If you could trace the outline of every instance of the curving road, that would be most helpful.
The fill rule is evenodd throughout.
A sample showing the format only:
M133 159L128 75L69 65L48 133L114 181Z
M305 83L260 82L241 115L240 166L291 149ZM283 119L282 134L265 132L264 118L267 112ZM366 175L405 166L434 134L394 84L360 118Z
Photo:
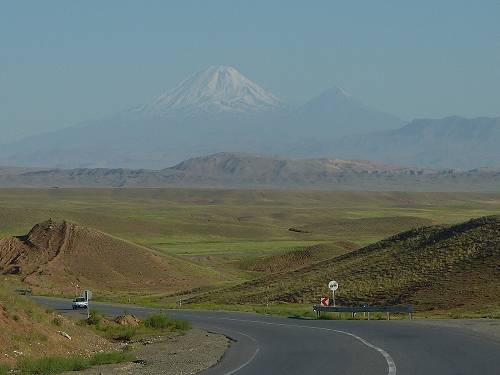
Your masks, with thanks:
M500 375L500 342L466 329L446 327L414 321L336 321L308 320L268 316L246 313L182 310L167 310L170 315L189 320L194 325L203 329L224 334L234 340L220 364L203 372L204 375L258 374L267 375L321 374L406 375L416 374L471 375ZM161 310L127 305L93 303L94 307L109 315L119 315L125 310L141 317ZM32 297L39 303L64 313L73 314L68 300L43 297Z

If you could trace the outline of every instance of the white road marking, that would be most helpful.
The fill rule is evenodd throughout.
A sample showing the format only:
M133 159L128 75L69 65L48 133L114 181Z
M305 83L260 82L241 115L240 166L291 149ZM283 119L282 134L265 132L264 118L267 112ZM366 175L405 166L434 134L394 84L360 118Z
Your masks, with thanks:
M230 375L234 374L240 370L245 367L255 359L260 350L260 348L256 339L251 336L241 332L237 331L233 331L254 341L256 345L256 349L251 358L246 362L241 365L237 368L223 374L226 375Z
M273 325L298 328L305 328L318 330L329 331L346 335L350 336L359 341L368 347L375 350L381 354L386 361L388 368L388 375L396 375L397 371L396 365L393 359L390 354L383 349L372 344L366 340L361 337L346 331L339 330L321 327L306 326L300 325L296 325L280 323L266 322L260 321L229 318L205 317L201 317L207 319L212 319L233 321L253 323L269 325ZM258 350L256 352L250 360L238 368L229 372L224 375L230 375L235 373L250 363L254 359L257 354ZM248 336L255 341L252 337Z

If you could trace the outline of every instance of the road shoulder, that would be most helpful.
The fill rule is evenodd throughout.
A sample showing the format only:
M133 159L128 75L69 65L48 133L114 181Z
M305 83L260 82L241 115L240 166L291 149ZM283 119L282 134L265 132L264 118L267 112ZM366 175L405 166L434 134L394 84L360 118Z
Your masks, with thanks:
M183 334L160 336L154 336L139 340L133 344L131 353L139 359L134 363L127 363L99 366L83 371L65 373L69 375L81 374L86 375L113 375L117 374L128 375L151 375L155 374L178 375L196 374L217 364L221 359L230 344L228 338L222 335L208 332L198 329L192 329Z

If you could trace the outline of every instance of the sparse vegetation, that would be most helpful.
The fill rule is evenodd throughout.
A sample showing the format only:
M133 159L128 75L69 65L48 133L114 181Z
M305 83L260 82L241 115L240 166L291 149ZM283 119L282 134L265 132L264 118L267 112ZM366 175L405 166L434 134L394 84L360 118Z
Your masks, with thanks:
M146 327L153 330L174 330L185 331L189 329L190 327L189 323L185 320L179 319L174 319L164 314L154 314L144 321L145 328Z
M53 318L51 322L52 322L52 324L58 327L61 327L63 323L61 318L60 317L57 317Z
M338 256L353 250L358 246L344 242L342 243L327 243L301 247L297 249L278 254L254 258L246 258L241 261L240 267L245 270L257 272L272 273L297 269L316 262Z
M143 321L133 325L127 324L118 324L111 320L109 320L101 313L95 310L90 312L90 318L82 321L81 324L90 326L105 336L106 338L119 341L130 341L136 337L154 333L181 332L189 330L190 326L187 321L180 319L174 319L164 314L153 314Z
M79 371L98 365L111 364L131 361L135 358L129 353L117 352L109 352L97 353L88 358L82 356L60 357L44 357L37 359L31 359L27 358L20 360L18 366L22 375L50 375L57 374L68 371Z
M16 365L16 357L39 358L43 356L63 356L69 352L76 354L90 353L100 350L111 350L115 345L88 330L77 326L70 320L62 317L52 312L48 312L25 296L13 292L18 285L16 280L9 277L2 276L2 281L0 285L0 364L1 368L0 374L5 373L6 369ZM71 341L57 331L65 332L71 336ZM21 355L15 353L24 353Z

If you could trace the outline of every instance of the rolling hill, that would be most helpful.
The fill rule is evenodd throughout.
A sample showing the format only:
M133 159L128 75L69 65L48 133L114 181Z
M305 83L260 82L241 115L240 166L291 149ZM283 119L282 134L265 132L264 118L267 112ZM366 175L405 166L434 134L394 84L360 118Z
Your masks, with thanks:
M298 160L249 154L229 153L221 153L186 160L172 167L161 170L153 170L109 169L105 168L91 169L52 169L0 168L0 187L167 187L171 186L184 187L264 188L306 188L328 190L409 191L478 191L482 192L497 191L500 187L500 170L494 168L465 171L449 170L437 170L421 168L393 166L361 160L346 160L327 158Z
M326 285L333 278L340 283L338 298L339 304L347 305L367 303L372 304L395 304L410 303L422 310L440 309L444 310L465 308L469 311L499 310L500 302L500 216L490 216L471 220L458 225L422 227L401 233L355 251L288 272L279 272L223 290L194 298L189 302L209 301L217 303L263 303L267 300L278 302L304 302L317 303L320 297L330 295Z
M33 227L27 235L18 237L8 237L0 240L0 272L6 274L19 274L24 282L32 286L35 290L57 294L71 294L75 292L76 285L98 291L131 292L168 292L203 285L208 282L212 282L216 277L215 273L206 270L189 262L164 255L159 255L146 248L89 228L65 221L57 222L49 220Z

